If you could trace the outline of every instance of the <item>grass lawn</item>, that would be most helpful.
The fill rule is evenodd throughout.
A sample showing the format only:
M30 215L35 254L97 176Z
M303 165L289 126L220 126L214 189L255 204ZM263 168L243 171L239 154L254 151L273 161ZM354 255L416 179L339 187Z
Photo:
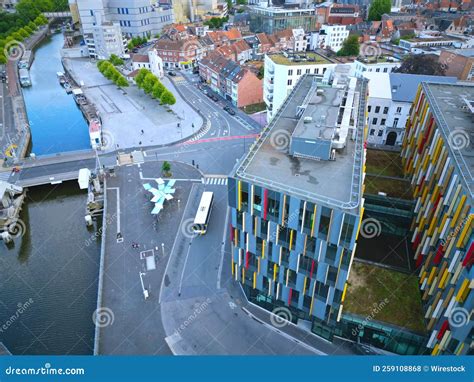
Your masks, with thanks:
M386 193L388 197L400 198L401 199L412 200L413 196L411 188L411 184L407 181L403 180L397 180L388 178L384 178L375 176L366 175L364 185L365 183L365 194L370 194L377 195L379 191Z
M254 104L243 107L242 110L247 114L254 114L254 113L266 110L266 105L263 101L262 103Z
M391 176L398 177L404 177L403 170L400 154L396 152L391 152L379 150L367 149L366 169L366 173L370 174L379 175Z
M362 263L354 262L348 282L348 287L344 303L344 311L379 321L390 323L420 333L424 333L426 329L424 323L421 299L419 291L418 278L414 275L410 275Z

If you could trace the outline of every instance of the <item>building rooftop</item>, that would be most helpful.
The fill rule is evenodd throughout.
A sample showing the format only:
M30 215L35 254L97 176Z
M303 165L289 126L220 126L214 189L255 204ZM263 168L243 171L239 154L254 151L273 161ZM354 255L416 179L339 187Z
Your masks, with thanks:
M363 133L365 118L367 81L351 79L354 86L353 97L347 95L344 85L338 88L316 85L316 76L304 74L277 113L236 169L234 177L278 191L320 204L358 214L360 208L363 156L364 158ZM303 141L308 137L317 142L317 129L310 131L304 124L305 119L312 117L316 120L321 115L326 115L324 127L331 130L333 143L340 143L337 129L328 126L337 122L342 126L348 116L355 129L349 130L349 135L344 148L337 150L332 160L318 160L289 154L290 142L294 137ZM303 112L296 115L298 109ZM342 101L343 106L339 107Z
M392 96L392 101L403 102L413 102L420 83L423 82L448 83L457 83L457 77L412 74L400 73L393 73L389 73Z
M269 56L272 61L276 64L283 65L308 65L323 64L327 64L332 63L328 59L318 54L311 52L305 52L307 53L293 54L286 54L288 53L280 54L270 54Z
M422 87L428 99L439 129L443 136L451 155L455 162L461 176L461 180L464 184L465 188L469 191L471 200L473 198L474 186L474 85L460 84L447 84L427 83L423 82Z

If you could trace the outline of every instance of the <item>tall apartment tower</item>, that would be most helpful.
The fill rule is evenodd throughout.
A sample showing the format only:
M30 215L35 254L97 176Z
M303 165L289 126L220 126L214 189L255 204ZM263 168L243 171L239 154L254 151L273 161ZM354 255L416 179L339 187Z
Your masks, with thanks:
M316 83L317 76L310 74L301 77L277 113L229 179L228 199L231 210L232 275L241 284L248 299L269 310L288 309L292 320L304 319L312 321L313 331L318 333L331 327L339 320L342 310L347 280L353 259L363 208L362 193L365 157L367 80L341 76L326 86Z
M474 86L454 84L428 83L422 82L412 106L410 118L407 123L402 155L406 174L411 180L416 201L415 216L412 225L413 234L412 241L419 274L427 328L431 333L427 346L432 350L432 354L473 354L472 342L474 334L472 316L474 305L474 271L473 267L474 257L473 217L474 161Z

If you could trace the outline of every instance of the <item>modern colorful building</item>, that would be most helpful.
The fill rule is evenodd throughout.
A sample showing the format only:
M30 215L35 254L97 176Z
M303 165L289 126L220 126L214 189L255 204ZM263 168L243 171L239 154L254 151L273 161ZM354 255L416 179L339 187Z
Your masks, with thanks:
M427 328L431 333L427 346L433 354L473 354L473 340L474 334L472 316L474 305L474 271L473 267L474 255L473 221L474 161L474 86L455 84L423 83L419 87L407 124L402 154L406 174L411 180L416 201L415 216L412 225L413 234L412 241L419 274Z
M274 117L229 179L229 203L232 212L231 217L230 238L232 245L232 273L235 280L240 281L248 299L269 310L284 309L293 321L300 319L311 320L313 332L325 335L341 316L348 277L353 259L363 210L363 186L365 159L367 81L336 74L330 85L322 85L315 80L319 77L311 74L302 76Z

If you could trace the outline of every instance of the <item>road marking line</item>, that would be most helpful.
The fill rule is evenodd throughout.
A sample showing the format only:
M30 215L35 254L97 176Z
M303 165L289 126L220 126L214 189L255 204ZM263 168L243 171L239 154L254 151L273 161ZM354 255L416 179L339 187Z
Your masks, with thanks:
M180 296L181 295L183 279L184 279L184 275L190 252L190 250L191 248L193 237L189 243L187 253L185 259L184 265L183 266L181 275L180 280L178 291L178 296Z
M121 220L120 213L121 215L120 206L120 188L116 187L109 187L108 190L115 190L117 193L117 209L116 213L117 219L117 234L121 233L121 229L120 231L121 225Z

